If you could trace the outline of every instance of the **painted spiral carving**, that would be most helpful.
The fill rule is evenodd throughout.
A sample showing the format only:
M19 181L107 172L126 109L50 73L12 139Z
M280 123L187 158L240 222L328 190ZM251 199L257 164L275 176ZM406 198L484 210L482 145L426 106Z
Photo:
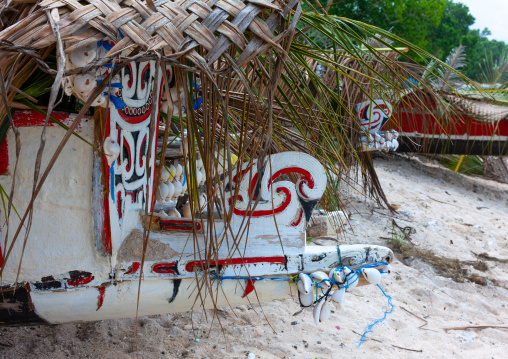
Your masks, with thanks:
M298 152L285 152L270 156L265 163L259 187L256 187L259 175L256 160L251 166L245 165L241 172L233 176L233 185L239 185L239 190L233 210L233 219L243 220L243 216L251 216L251 225L258 220L270 228L269 218L274 216L278 226L283 226L303 228L313 209L325 191L327 179L324 168L316 159L309 155ZM292 174L298 175L299 179L294 183L280 177ZM229 194L226 203L231 205L233 194ZM256 196L260 197L256 207L252 209ZM252 197L252 201L248 200Z
M389 119L392 113L392 106L388 102L378 99L377 100L367 101L360 103L356 105L356 109L360 122L360 126L362 130L368 133L375 133L381 130L381 129L386 123Z

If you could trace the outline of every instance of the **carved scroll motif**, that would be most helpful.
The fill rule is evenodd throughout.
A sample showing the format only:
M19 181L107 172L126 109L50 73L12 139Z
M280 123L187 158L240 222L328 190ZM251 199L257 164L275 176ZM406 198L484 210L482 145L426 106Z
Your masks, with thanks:
M378 98L377 100L367 101L360 103L356 105L356 110L362 132L361 142L363 143L363 150L367 151L374 150L395 150L398 148L399 144L397 140L399 134L393 129L386 132L380 132L383 127L388 121L392 113L392 108L391 104Z
M377 100L367 101L360 103L356 105L356 110L360 121L360 125L362 130L368 133L374 133L379 132L389 119L392 113L392 106L388 102L378 99Z
M245 165L241 172L233 176L233 185L239 185L239 190L233 210L233 225L239 225L245 216L251 216L251 225L258 224L271 227L276 226L293 228L299 231L304 231L305 223L309 220L313 209L323 194L326 187L326 174L322 165L312 156L298 152L285 152L270 156L266 161L261 174L257 172L257 160L251 166ZM226 199L229 211L232 201L232 193ZM299 177L295 183L289 180L291 174ZM254 203L259 195L259 203L254 207ZM258 177L262 178L258 184Z

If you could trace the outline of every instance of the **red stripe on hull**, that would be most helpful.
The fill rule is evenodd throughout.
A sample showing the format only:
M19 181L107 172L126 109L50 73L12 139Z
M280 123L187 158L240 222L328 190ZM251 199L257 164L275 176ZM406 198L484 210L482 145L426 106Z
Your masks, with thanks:
M219 265L240 265L258 263L266 263L285 264L285 257L280 256L278 257L260 257L240 258L224 259L216 261L204 261L206 260L198 261L193 261L186 264L186 272L192 272L195 266L201 266L207 262L210 266Z
M440 135L438 134L465 136L463 135L476 136L508 136L508 120L501 120L498 122L486 122L475 120L471 118L454 116L452 121L445 127L437 122L432 114L425 114L405 112L398 112L394 114L398 127L393 125L389 127L401 132L411 133L416 132L422 134Z
M202 223L189 221L179 220L164 220L160 219L159 222L161 230L171 230L192 231L194 226L196 230L201 230L202 227L201 224Z
M176 274L176 262L173 262L169 263L160 263L153 266L152 270L154 273L165 274Z
M0 145L0 175L4 175L8 173L9 162L8 145L7 136L6 136Z

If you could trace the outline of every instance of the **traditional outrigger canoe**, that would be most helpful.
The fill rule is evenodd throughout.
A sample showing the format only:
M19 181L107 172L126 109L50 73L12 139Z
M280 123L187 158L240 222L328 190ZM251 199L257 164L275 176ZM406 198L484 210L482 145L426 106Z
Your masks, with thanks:
M398 102L395 108L392 120L387 127L400 131L400 152L417 152L441 154L476 155L482 155L503 156L508 155L508 106L496 102L485 94L480 97L472 99L460 98L454 95L448 95L447 99L454 112L448 115L447 120L433 97L423 91L419 91L411 93Z
M5 325L97 320L135 316L144 234L149 216L144 210L144 205L153 195L153 184L146 186L146 173L155 168L155 156L147 163L143 136L133 136L146 130L149 121L133 125L115 109L109 109L111 127L116 128L121 150L115 162L109 167L105 158L79 138L72 138L68 145L70 149L58 161L36 200L36 212L41 215L34 216L25 249L21 241L16 243L3 272L3 295L0 301L0 322ZM262 302L296 296L298 292L290 278L300 273L327 272L344 265L354 270L378 263L381 271L393 260L393 254L388 248L372 245L342 245L338 247L306 246L306 227L313 209L326 187L326 178L323 167L314 158L302 153L290 152L270 156L272 176L266 162L262 175L260 196L268 201L257 206L252 213L248 233L242 225L247 205L240 201L236 204L230 230L238 238L217 248L219 260L208 265L217 266L217 296L205 299L204 308ZM203 262L196 251L189 232L194 228L203 236L207 233L207 220L160 216L155 216L145 258L139 303L139 315L187 311L201 307L197 294L199 272ZM31 198L32 155L45 117L31 111L19 111L13 117L22 137L22 151L18 165L17 211L22 213ZM9 189L12 179L10 175L15 158L15 137L10 133L2 150L3 163L9 163L0 179L2 186ZM66 131L55 125L47 129L49 154ZM76 132L90 142L94 141L94 121L86 118ZM239 193L247 198L250 189L249 176L244 176ZM279 177L291 173L302 175L296 184L289 181L275 181ZM54 116L65 124L73 120L74 115L58 113ZM14 229L20 218L11 215L11 225ZM226 230L216 223L214 229L219 232ZM22 266L17 267L23 254ZM368 283L360 277L360 284ZM252 178L258 173L253 168ZM150 151L155 152L155 142ZM134 137L136 142L128 143Z
M343 306L345 289L368 283L378 284L382 277L389 274L393 254L388 248L372 245L306 246L306 227L327 186L327 171L317 159L303 152L288 151L265 155L271 147L263 145L270 124L273 98L264 81L276 88L290 42L302 11L300 1L179 1L138 2L48 0L24 8L22 20L0 31L0 50L6 53L7 68L18 68L17 54L26 55L31 71L17 73L15 80L26 81L36 64L56 78L49 100L47 117L32 111L10 113L14 91L7 98L2 77L2 97L10 128L0 150L0 186L12 189L2 225L0 323L6 325L84 321L186 311L287 298L297 294L303 307L316 303L313 316L318 324L329 315L329 300ZM226 157L221 176L208 166L202 175L195 151L184 148L174 171L161 168L168 165L163 156L158 160L157 138L163 137L162 154L166 148L169 120L164 123L165 136L158 136L161 107L168 115L192 116L192 107L206 106L206 116L224 121L217 135L213 120L200 135L211 135L207 143L229 142L221 148L230 151L229 118L222 91L228 71L238 75L235 81L244 87L235 95L245 114L250 111L252 118L241 117L242 135L251 135L236 147L252 146L252 152L242 152L243 165L232 167ZM253 59L275 47L280 52L274 68L270 57L260 73L248 68L264 97L256 97L242 72ZM80 114L54 112L59 86L84 103ZM57 47L57 70L51 69L43 60L53 46ZM298 117L312 118L317 111L312 106L299 112ZM209 90L200 94L197 71ZM96 107L94 117L82 117L90 106ZM363 116L370 125L372 111ZM49 122L50 115L58 120L58 126ZM172 66L180 68L177 81ZM212 181L217 191L210 194ZM199 190L205 181L206 192Z

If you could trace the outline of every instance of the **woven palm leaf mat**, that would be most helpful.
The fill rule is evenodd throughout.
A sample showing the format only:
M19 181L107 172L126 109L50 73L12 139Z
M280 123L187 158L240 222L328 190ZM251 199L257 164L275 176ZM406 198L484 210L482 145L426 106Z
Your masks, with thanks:
M301 5L299 0L290 0L286 2L279 0L213 0L207 1L179 0L175 1L163 0L153 2L149 0L145 2L134 0L118 1L100 0L44 0L38 4L31 4L29 11L25 9L30 0L25 0L22 5L27 14L18 21L0 32L0 51L19 52L38 58L36 51L62 42L65 54L102 40L110 41L114 45L96 66L109 62L117 55L127 56L134 53L139 58L165 56L173 61L182 57L189 60L200 68L209 68L227 51L234 58L237 66L241 67L257 56L271 49L283 51L280 44L284 38L294 30L301 14ZM14 3L3 1L0 9L19 6L20 0L14 0Z

